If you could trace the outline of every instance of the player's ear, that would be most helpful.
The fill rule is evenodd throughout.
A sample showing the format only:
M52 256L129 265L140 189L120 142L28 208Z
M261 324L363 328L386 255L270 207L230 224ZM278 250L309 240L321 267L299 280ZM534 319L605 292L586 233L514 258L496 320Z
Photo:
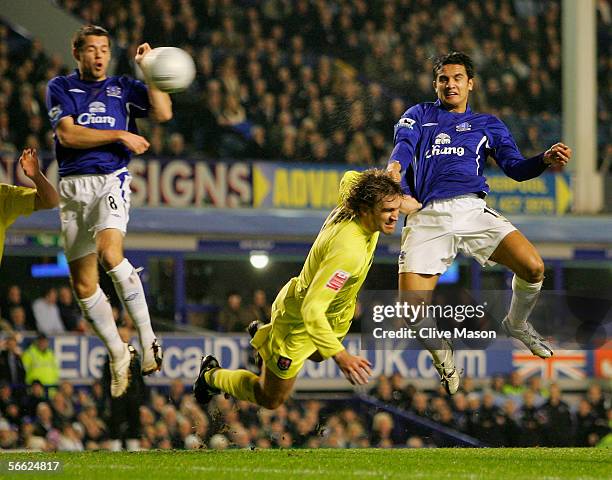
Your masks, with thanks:
M471 77L468 81L468 90L471 91L473 90L474 83L474 79L472 78Z
M80 61L80 53L78 49L74 48L73 47L72 52L73 57L77 62Z

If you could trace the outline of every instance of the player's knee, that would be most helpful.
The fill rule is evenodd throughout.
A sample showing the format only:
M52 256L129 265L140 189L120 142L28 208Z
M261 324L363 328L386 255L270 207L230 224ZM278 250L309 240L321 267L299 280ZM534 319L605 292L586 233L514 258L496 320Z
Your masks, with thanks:
M273 410L278 408L284 403L284 399L279 397L272 397L267 400L267 405L264 405L265 408Z
M110 248L103 248L99 249L98 253L98 257L99 261L102 265L106 272L114 268L122 262L124 257L122 252L117 249L109 247Z
M83 299L88 298L94 295L97 290L97 283L83 279L73 279L73 288L78 299Z
M537 256L530 259L525 267L523 274L523 279L530 283L537 283L541 282L544 278L545 267L542 259L538 256Z
M258 399L258 403L263 407L267 409L273 410L278 408L284 403L285 399L282 395L268 395L270 394L262 396L264 397Z

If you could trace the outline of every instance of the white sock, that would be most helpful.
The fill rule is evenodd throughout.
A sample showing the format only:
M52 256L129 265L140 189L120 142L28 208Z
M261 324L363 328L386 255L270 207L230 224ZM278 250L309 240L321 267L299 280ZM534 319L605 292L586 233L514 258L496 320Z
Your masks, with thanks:
M124 306L130 315L138 331L141 345L143 349L150 346L155 339L155 335L152 329L150 317L142 284L139 275L128 260L124 259L121 263L106 273L112 278L116 291Z
M452 351L448 349L439 349L441 350L434 349L429 350L435 364L439 365L444 364L447 366L453 361L452 355Z
M83 299L77 299L80 305L84 315L91 323L95 331L101 340L105 343L106 347L109 352L112 360L124 356L125 348L123 342L119 335L110 304L106 296L98 284L97 289L93 296Z
M513 293L510 308L508 315L509 322L512 327L522 329L526 327L526 323L537 301L543 282L533 283L529 283L522 279L514 275L512 283L512 287Z

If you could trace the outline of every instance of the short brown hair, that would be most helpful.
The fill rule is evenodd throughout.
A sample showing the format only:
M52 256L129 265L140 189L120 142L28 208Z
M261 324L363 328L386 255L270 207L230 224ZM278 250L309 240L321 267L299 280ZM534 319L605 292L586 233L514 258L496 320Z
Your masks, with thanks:
M108 31L102 27L94 25L85 25L78 29L73 36L72 41L72 45L73 49L78 50L82 48L85 43L87 36L103 36L108 38L109 46L110 48L111 42L110 35Z
M402 195L402 191L399 183L392 179L390 175L384 170L375 168L371 168L361 173L343 202L333 220L336 223L354 218L364 211L372 211L378 204L383 202L386 197Z

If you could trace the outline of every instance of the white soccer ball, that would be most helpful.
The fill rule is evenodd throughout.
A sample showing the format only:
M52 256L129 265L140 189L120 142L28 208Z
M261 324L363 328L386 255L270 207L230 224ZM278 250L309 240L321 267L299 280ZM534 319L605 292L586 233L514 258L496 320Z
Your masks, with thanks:
M141 63L141 67L148 83L152 84L160 90L167 93L174 93L186 90L195 78L196 70L194 62L191 56L185 51L179 48L173 47L160 47L151 50L144 58Z

